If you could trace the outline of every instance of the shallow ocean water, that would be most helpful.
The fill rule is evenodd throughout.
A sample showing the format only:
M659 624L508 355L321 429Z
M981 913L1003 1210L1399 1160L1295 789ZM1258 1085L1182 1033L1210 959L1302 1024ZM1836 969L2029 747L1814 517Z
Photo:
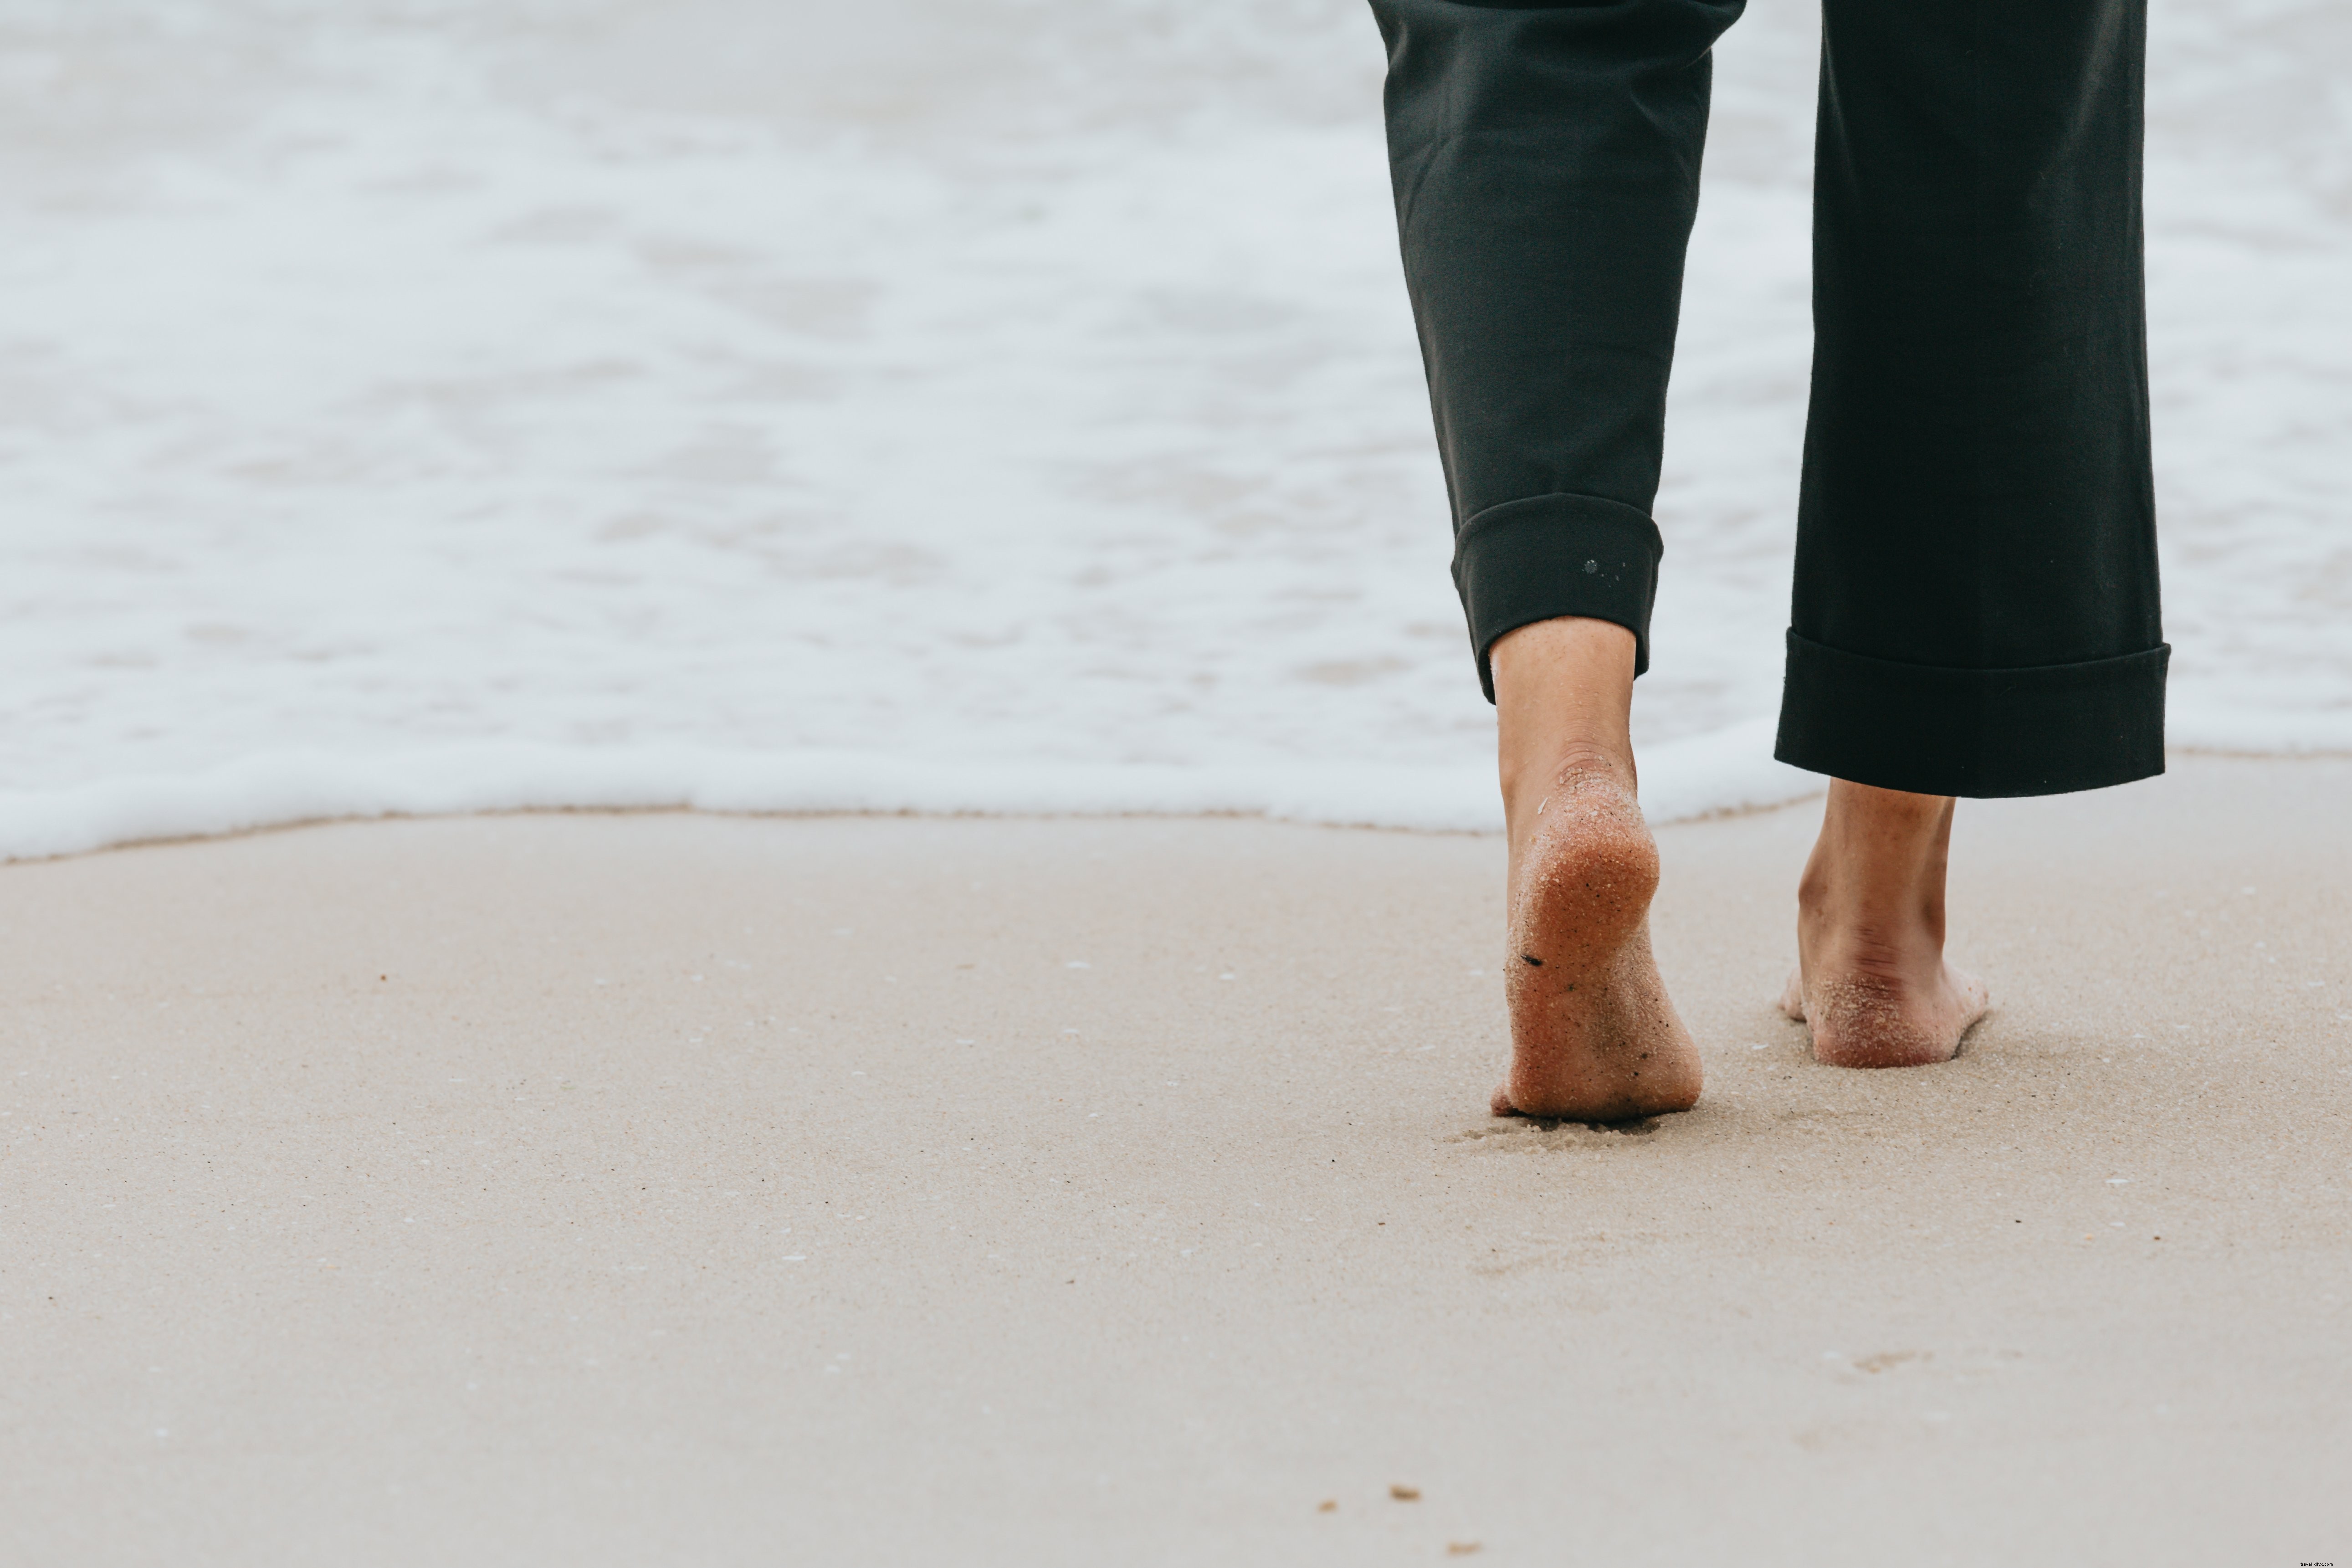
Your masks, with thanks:
M1404 826L1488 826L1491 735L1449 584L1444 504L1395 252L1378 121L1379 41L1357 0L874 1L853 8L732 0L0 0L0 856L359 811L688 802L738 808L1241 810ZM2151 31L2148 289L2177 745L2352 750L2352 106L2328 71L2352 47L2352 14L2330 0L2157 0ZM1759 4L1727 37L1671 412L1655 661L1636 702L1650 806L1664 817L1793 796L1813 782L1769 762L1805 383L1813 13Z

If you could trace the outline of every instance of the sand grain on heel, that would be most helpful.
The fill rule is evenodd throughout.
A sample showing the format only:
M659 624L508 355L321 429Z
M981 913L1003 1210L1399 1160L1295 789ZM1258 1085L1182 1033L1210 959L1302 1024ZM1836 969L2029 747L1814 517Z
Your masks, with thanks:
M1990 1012L1985 983L1967 973L1944 964L1938 984L1914 989L1872 973L1818 974L1809 987L1801 967L1791 974L1779 1004L1785 1016L1808 1026L1815 1058L1824 1065L1857 1068L1934 1066L1954 1058L1969 1031Z
M1702 1076L1698 1054L1667 995L1652 954L1646 918L1660 875L1657 850L1631 789L1605 773L1563 775L1538 807L1531 830L1513 856L1506 987L1512 1026L1512 1067L1492 1106L1496 1113L1601 1121L1625 1121L1690 1108L1699 1096Z

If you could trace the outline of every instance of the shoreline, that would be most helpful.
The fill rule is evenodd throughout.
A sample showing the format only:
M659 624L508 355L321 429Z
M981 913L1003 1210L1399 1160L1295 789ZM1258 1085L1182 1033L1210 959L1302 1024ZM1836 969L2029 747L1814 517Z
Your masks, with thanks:
M1004 818L1225 817L1418 832L1483 834L1500 832L1500 809L1485 763L1448 767L1260 764L1231 767L951 762L837 752L730 753L689 747L625 750L489 743L378 756L278 752L185 774L125 777L63 790L0 792L0 865L312 826L533 812L684 811L782 817L866 816ZM1654 827L1771 810L1817 796L1826 782L1770 760L1770 724L1759 721L1645 748L1642 759L1644 815ZM2293 764L2352 755L2343 751L2255 751L2172 746L2168 759L2228 758Z

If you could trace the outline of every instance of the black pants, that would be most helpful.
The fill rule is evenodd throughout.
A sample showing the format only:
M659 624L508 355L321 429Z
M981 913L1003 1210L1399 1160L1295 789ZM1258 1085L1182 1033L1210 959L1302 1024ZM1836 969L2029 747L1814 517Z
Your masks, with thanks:
M1825 0L1813 232L1815 349L1778 756L1796 766L1882 787L1974 797L2047 794L2111 785L2161 772L2164 676L2148 447L2140 196L2145 0ZM1707 116L1711 47L1744 0L1370 0L1388 47L1387 122L1402 247L1454 515L1455 574L1489 699L1488 647L1517 626L1563 616L1600 617L1633 629L1643 669L1662 540L1650 514L1659 479L1664 399Z

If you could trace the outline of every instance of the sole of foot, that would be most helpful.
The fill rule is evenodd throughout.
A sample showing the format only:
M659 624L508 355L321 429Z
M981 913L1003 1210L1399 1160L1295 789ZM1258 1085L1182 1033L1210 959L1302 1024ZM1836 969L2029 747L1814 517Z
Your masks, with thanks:
M1825 1065L1854 1069L1933 1066L1954 1059L1969 1030L1990 1012L1988 988L1978 977L1943 963L1938 976L1924 985L1862 969L1853 973L1822 972L1807 985L1802 967L1792 973L1779 1004L1785 1016L1810 1026L1814 1058Z
M1512 1031L1512 1065L1491 1106L1495 1114L1597 1122L1629 1121L1690 1109L1699 1098L1703 1078L1699 1053L1669 999L1653 957L1646 917L1660 875L1656 847L1632 792L1612 776L1596 773L1562 777L1538 808L1534 826L1515 858L1510 890L1507 991Z

